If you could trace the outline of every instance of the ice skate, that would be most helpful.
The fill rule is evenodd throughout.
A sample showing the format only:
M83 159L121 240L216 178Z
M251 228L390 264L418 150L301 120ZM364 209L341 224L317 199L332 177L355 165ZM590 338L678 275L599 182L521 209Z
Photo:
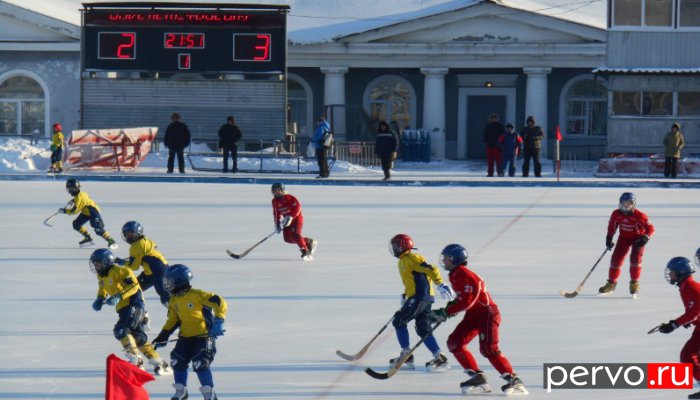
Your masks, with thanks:
M700 399L700 391L689 395L688 394L688 399Z
M309 238L307 243L309 251L309 255L313 256L314 252L315 253L318 243L316 240Z
M188 394L186 386L183 385L178 383L172 384L176 391L175 395L170 399L172 400L184 400L188 399Z
M309 251L310 250L304 249L302 250L301 251L301 259L305 261L313 260L313 257Z
M160 358L157 359L151 359L150 358L149 363L154 366L154 374L160 376L166 375L170 375L174 374L172 369L168 364L168 363L164 361Z
M631 280L629 285L629 289L630 293L631 294L633 299L636 299L639 291L639 282L636 280Z
M88 234L83 236L85 237L79 243L79 247L82 248L89 247L94 245L93 238Z
M130 363L136 366L140 369L145 371L145 368L143 359L141 355L135 354L125 350L126 355Z
M217 400L217 397L212 387L208 386L204 386L200 387L200 389L201 394L202 393L204 400Z
M514 395L528 395L529 393L525 387L521 379L515 374L511 374L505 373L502 377L507 383L500 388L505 394L509 396Z
M401 366L401 369L408 370L415 370L414 358L415 357L411 354ZM402 357L404 357L407 353L408 355L409 350L404 349L398 357L390 359L390 366L392 367L400 361Z
M611 281L612 280L607 280L605 284L601 287L599 289L599 294L601 295L605 295L610 294L614 291L616 287L616 283Z
M475 371L471 370L466 370L465 372L470 378L460 384L461 389L463 394L467 395L472 394L490 393L491 389L487 382L486 378L483 371L479 370Z
M447 357L444 353L440 352L437 357L430 361L425 364L429 372L444 372L450 369L450 365L449 365Z
M108 238L107 240L106 238L109 249L114 250L118 249L118 245L117 244L113 238Z

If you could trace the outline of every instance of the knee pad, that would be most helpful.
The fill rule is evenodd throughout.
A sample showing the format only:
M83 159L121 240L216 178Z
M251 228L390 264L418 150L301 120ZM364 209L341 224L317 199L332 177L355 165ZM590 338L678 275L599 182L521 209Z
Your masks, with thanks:
M431 327L430 323L426 320L418 321L417 319L415 328L416 332L422 339L431 333Z
M132 335L138 347L140 347L147 343L147 336L145 333L141 332L132 332Z
M173 350L170 355L171 355L171 366L174 370L179 371L187 371L188 367L188 361L185 360L181 357Z
M492 357L497 356L501 353L499 348L497 344L484 344L480 345L480 352L484 357L488 358Z
M399 312L397 312L394 317L392 324L394 328L403 328L407 326L407 321L401 316Z
M115 326L113 332L114 336L117 340L121 340L129 334L129 330L125 327L120 325L121 326Z
M98 235L102 235L105 233L104 224L101 218L95 218L91 220L91 225L94 229L95 231Z
M72 226L74 230L79 231L82 225L82 224L79 223L77 219L72 222Z

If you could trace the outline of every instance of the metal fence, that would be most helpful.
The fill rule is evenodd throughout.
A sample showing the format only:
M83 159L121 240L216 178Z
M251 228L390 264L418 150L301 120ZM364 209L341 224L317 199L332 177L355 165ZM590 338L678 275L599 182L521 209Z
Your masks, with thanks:
M357 165L366 167L379 166L381 161L376 157L374 150L375 148L374 142L342 142L335 144L335 156L337 160L342 160Z

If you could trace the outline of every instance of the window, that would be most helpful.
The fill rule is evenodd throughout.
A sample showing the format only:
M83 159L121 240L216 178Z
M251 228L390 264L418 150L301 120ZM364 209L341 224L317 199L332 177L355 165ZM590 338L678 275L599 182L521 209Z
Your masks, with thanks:
M642 0L615 0L613 4L614 10L614 17L613 26L640 26L642 18Z
M613 92L613 115L639 116L669 116L673 115L673 92Z
M700 0L681 0L680 6L679 21L679 27L700 27Z
M639 26L662 27L673 27L674 0L614 0L613 7L613 26Z
M607 89L599 82L594 80L586 79L574 83L569 89L566 94L566 134L571 135L591 136L598 135L605 135L607 131Z
M700 92L678 92L678 116L700 116Z
M673 21L672 16L673 7L672 0L645 0L645 10L644 15L645 25L650 26L668 27L672 26Z
M33 135L36 130L43 132L45 125L45 101L44 92L41 86L34 80L25 76L14 76L0 83L0 134L7 135Z
M407 81L401 78L394 76L385 76L376 80L371 83L368 91L369 103L369 112L371 121L375 129L378 125L379 121L396 122L401 129L412 126L412 101L414 101L412 94L412 89Z
M301 84L294 80L289 79L287 84L288 90L288 120L291 130L291 123L297 123L298 134L303 135L304 137L308 135L307 128L309 121L307 121L308 101L305 89Z

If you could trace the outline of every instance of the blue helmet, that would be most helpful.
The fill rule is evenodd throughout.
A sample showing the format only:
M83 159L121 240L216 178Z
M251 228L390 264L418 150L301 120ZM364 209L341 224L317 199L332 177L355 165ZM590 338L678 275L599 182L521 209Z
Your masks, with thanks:
M454 267L467 264L468 254L467 250L463 246L459 244L449 244L443 249L441 253L440 262L443 267ZM446 265L444 262L445 258L449 259L451 265Z
M275 190L279 189L280 190L284 193L286 193L286 188L284 184L280 182L276 182L272 184L271 189L271 191L274 195Z
M620 211L627 214L631 213L634 209L636 205L636 197L633 193L629 192L625 192L620 196L619 203L619 207Z
M90 268L93 273L101 275L105 275L110 270L111 266L116 264L116 259L112 252L108 249L104 248L95 250L91 255L89 261Z
M143 237L143 227L139 222L135 221L128 221L123 225L122 230L122 239L128 243L133 243L137 241Z
M187 266L180 264L176 264L166 268L163 278L163 286L168 293L172 295L178 295L191 288L190 282L193 277L191 270Z
M677 285L679 284L688 277L695 272L695 269L691 263L690 260L684 257L673 257L667 264L665 271L665 277L668 282L673 285ZM671 277L671 272L674 272L675 277Z
M696 267L700 267L700 248L698 248L695 253L694 262Z

